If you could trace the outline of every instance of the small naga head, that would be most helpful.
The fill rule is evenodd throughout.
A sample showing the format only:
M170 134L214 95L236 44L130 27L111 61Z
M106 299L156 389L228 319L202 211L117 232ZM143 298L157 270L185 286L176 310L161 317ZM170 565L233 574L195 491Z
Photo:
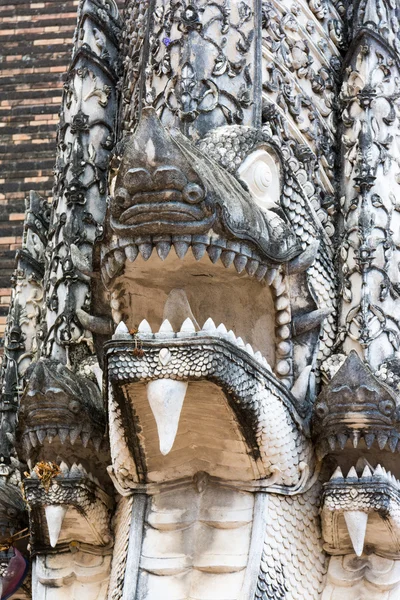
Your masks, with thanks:
M56 360L42 359L30 367L28 384L21 399L17 437L19 443L21 456L27 461L34 463L40 460L52 460L56 457L69 460L73 457L84 462L93 454L93 445L97 459L104 460L102 444L105 428L105 416L98 387L93 381L74 373Z

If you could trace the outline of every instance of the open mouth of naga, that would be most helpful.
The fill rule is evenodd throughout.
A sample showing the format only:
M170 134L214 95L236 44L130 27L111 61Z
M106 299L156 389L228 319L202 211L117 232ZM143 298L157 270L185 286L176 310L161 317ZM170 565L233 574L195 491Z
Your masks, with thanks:
M145 110L136 133L116 152L108 221L100 250L100 266L103 281L109 291L114 321L119 324L111 340L105 344L105 370L108 383L112 466L109 471L121 495L145 494L149 503L145 515L138 584L147 587L147 598L160 598L163 575L169 579L176 598L213 597L214 585L228 586L234 599L245 586L250 553L261 553L263 510L256 508L266 490L289 496L306 487L313 466L303 430L304 402L308 385L310 355L297 362L292 338L294 330L287 265L302 253L297 240L284 220L277 212L260 209L236 178L200 152L179 133L173 135L162 127L152 110ZM301 307L303 312L316 307L311 298ZM306 286L303 272L298 281Z
M203 471L222 477L230 464L235 463L236 479L247 481L266 476L265 469L258 465L256 443L244 411L217 386L217 379L227 390L230 381L223 381L229 369L229 361L237 361L250 369L270 372L275 362L275 338L274 323L268 316L274 309L274 299L268 284L249 277L245 271L239 277L234 266L227 268L219 261L213 265L206 250L203 258L196 260L190 251L182 259L171 251L162 263L155 250L147 261L138 259L125 265L124 281L134 280L135 284L132 292L115 299L128 331L135 332L135 340L131 342L131 350L115 360L110 348L110 370L116 365L124 371L119 376L129 375L130 366L125 358L133 353L140 358L141 367L134 377L139 381L124 385L124 392L134 397L135 412L143 428L141 439L148 453L168 455L157 459L162 462L163 478L173 479ZM234 296L230 300L228 314L222 309L232 289L230 281L232 277L238 278ZM176 466L176 453L186 456L181 466ZM159 441L149 410L149 403L157 424ZM253 302L250 308L246 300L250 286ZM217 363L225 364L225 373L221 372ZM164 402L158 395L169 397ZM112 342L117 348L122 342Z

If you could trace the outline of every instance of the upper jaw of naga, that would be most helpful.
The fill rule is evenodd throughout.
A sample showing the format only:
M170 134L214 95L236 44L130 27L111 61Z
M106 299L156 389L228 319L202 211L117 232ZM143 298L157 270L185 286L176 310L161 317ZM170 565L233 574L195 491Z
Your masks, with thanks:
M111 245L115 237L132 239L147 236L207 235L211 230L228 240L247 242L265 261L276 263L288 262L302 251L295 235L282 217L267 209L261 209L238 179L200 151L184 136L177 131L168 131L162 126L153 108L143 109L143 114L135 134L127 139L116 153L111 165L111 194L109 218L106 222L106 234Z
M231 168L223 168L217 161L215 153L210 159L201 141L201 151L179 132L169 131L162 126L152 108L143 109L137 131L118 146L111 164L110 201L102 239L97 245L98 261L103 282L112 295L111 308L115 324L124 321L130 331L146 318L155 331L165 319L164 308L173 290L183 289L197 321L203 323L210 317L218 324L222 322L264 355L286 387L291 388L294 382L315 359L320 326L328 312L318 309L308 283L306 270L315 260L318 244L302 247L279 206L279 193L289 176L277 149L254 130L254 143L238 144ZM267 168L274 178L275 204L271 198L262 207L262 199L268 177L258 176ZM179 330L189 313L171 325ZM231 299L228 319L224 310L227 296ZM255 176L251 182L246 181L245 172ZM237 134L249 135L250 127ZM295 336L298 352L292 346ZM206 142L212 147L215 138ZM243 181L239 181L239 173L243 173Z
M317 446L317 451L320 457L333 456L340 461L345 457L354 463L360 455L367 455L370 451L388 466L388 461L397 460L395 456L400 450L400 407L399 400L394 390L380 380L353 350L348 357L323 390L315 403L312 421L313 431ZM345 469L351 465L338 463Z

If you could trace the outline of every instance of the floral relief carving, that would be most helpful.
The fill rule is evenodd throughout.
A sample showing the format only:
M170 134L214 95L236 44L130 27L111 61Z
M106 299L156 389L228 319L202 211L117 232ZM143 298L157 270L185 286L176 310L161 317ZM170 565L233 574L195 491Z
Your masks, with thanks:
M400 348L400 322L395 308L400 297L399 269L400 259L400 240L397 233L400 221L398 202L395 194L382 181L393 181L391 185L397 186L399 182L400 159L396 139L399 117L400 84L397 67L394 60L366 37L360 44L356 59L347 69L340 97L344 127L342 139L344 150L344 178L351 186L346 185L346 195L342 197L341 206L345 227L341 248L342 266L342 294L346 309L340 339L348 337L354 342L359 343L369 357L374 353L375 341L380 344L381 359ZM375 367L379 366L378 358Z
M147 69L146 88L146 103L155 106L161 119L167 113L189 123L195 122L201 114L219 112L215 119L221 124L228 123L243 123L244 113L252 110L252 101L250 92L253 81L254 43L253 6L244 1L231 6L229 2L213 2L209 0L193 4L172 0L165 4L159 3L155 12L153 34L150 41L150 63ZM206 59L199 60L193 57L200 48ZM191 58L188 59L187 48L192 48Z

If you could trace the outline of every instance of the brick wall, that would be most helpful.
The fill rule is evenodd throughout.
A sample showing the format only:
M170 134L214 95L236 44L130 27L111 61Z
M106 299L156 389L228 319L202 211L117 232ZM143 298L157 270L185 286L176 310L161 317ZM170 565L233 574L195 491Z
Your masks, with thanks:
M75 26L78 0L53 0L44 2L21 0L1 0L0 5L0 337L3 333L10 294L10 279L14 266L15 251L21 241L22 223L24 214L24 199L31 188L47 197L51 197L52 181L52 171L55 159L55 140L64 74L69 61L72 37Z
M46 197L51 197L52 182L52 171L55 160L55 137L64 76L70 59L72 37L76 22L76 11L79 0L50 0L42 2L35 0L0 0L0 341L3 336L10 296L10 277L14 268L15 250L20 246L24 208L24 199L31 188Z

